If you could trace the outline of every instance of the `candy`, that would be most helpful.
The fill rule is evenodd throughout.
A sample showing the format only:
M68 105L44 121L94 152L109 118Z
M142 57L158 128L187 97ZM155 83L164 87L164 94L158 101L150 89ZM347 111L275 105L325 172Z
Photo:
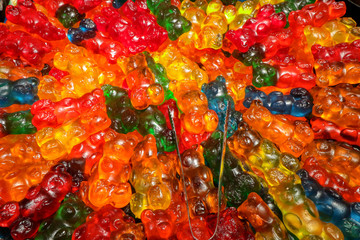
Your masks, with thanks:
M37 95L39 80L33 76L29 78L19 79L15 81L11 81L6 79L0 79L0 107L6 107L10 106L13 104L32 104L39 99Z
M332 0L210 0L107 0L19 0L6 2L1 12L6 22L0 24L0 238L19 240L33 239L176 240L265 240L354 240L360 238L360 187L359 94L359 51L360 29L352 18L345 17L345 3Z
M291 90L289 95L285 95L279 91L274 91L268 94L265 93L251 86L247 86L245 98L243 103L245 107L249 108L251 104L254 100L261 100L263 106L267 108L272 114L282 114L291 115L297 117L304 117L308 115L312 112L312 98L310 93L306 89L302 88L295 88Z

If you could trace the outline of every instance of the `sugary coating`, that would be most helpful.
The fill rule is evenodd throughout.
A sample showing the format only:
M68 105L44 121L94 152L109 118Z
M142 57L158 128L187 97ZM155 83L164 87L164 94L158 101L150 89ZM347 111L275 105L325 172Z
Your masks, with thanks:
M314 99L313 115L317 117L321 117L325 120L330 121L342 127L349 128L360 128L360 112L359 108L360 88L353 86L349 84L340 84L334 87L316 88L312 89L311 93Z
M254 236L250 228L246 222L242 221L238 218L238 214L235 208L232 207L222 210L220 214L219 225L217 231L213 239L222 240L255 240ZM207 224L212 234L214 233L216 225L217 219L217 215L208 215L206 218Z
M80 194L83 201L94 209L99 209L105 205L109 204L117 208L125 207L130 201L132 193L130 185L128 181L131 173L130 159L134 151L135 146L140 142L141 136L137 133L129 133L127 134L114 134L113 138L105 143L103 147L103 157L92 167L90 176L87 182L82 182Z
M244 121L249 124L249 126L260 133L263 137L268 139L279 146L281 152L288 153L298 157L303 153L304 149L308 144L312 142L314 138L314 134L311 128L307 122L298 120L292 120L285 115L274 115L266 108L262 106L260 101L257 100L252 103L250 107L243 115Z
M158 24L166 29L168 36L170 40L174 41L180 37L184 33L189 31L191 27L191 22L181 15L178 6L172 5L171 1L167 0L147 0L147 5L150 11L156 16Z
M41 150L43 157L48 160L54 160L62 158L69 154L74 146L86 140L89 136L110 127L111 121L104 110L95 105L89 111L78 117L64 124L57 128L50 127L46 127L42 129L36 133L36 140Z
M36 142L34 134L29 134L27 135L10 135L0 138L0 153L1 165L0 172L1 180L0 188L1 196L0 203L12 201L19 201L25 197L26 193L30 187L39 183L40 183L45 174L49 171L50 167L56 163L44 161L39 148Z
M316 44L311 47L311 50L315 60L320 64L322 64L325 62L338 62L359 61L360 59L360 40L356 40L350 43L341 43L334 45L336 46L331 46L327 47Z
M22 26L30 33L34 33L46 40L51 41L64 39L66 36L64 30L58 28L51 23L49 21L45 14L37 10L34 3L30 0L18 0L16 6L9 5L6 9L6 18L11 22Z
M312 112L312 98L310 93L306 89L302 88L295 88L291 89L290 94L286 95L279 91L272 91L271 93L267 94L260 90L259 90L252 86L247 86L245 91L246 93L245 98L242 104L247 108L249 108L254 100L260 100L263 106L267 108L272 114L284 114L291 115L297 117L304 117L308 115Z
M10 113L2 112L1 108L0 110L0 137L2 137L8 134L32 134L36 132L36 129L31 122L33 117L30 112L30 110L25 111L21 111Z
M324 87L337 85L341 83L358 84L358 79L360 75L360 64L358 61L346 62L335 61L330 63L325 63L320 66L315 70L316 72L317 78L316 82L319 87Z
M167 39L167 32L157 24L155 16L150 14L148 10L142 9L137 2L131 1L129 0L124 3L119 10L112 7L105 7L101 9L101 15L97 15L93 18L100 32L106 33L114 40L120 42L130 53L134 54L142 52L148 48L151 52L157 50L162 43Z
M359 186L360 182L358 177L360 173L360 151L356 148L344 143L327 140L315 140L307 146L301 158L305 160L311 157L315 158L319 163L324 168L328 171L339 174L349 182L350 186Z
M135 223L135 220L131 217L125 214L122 209L116 208L110 205L106 205L99 210L92 213L87 217L86 222L78 227L75 231L72 236L72 240L93 239L101 239L105 240L116 239L124 239L145 240L143 225L140 223Z
M304 161L302 168L306 170L310 176L316 180L320 185L324 187L333 189L343 197L345 201L352 202L360 202L360 186L351 187L349 184L347 179L341 176L341 174L329 172L323 167L319 163L319 161L314 158L310 157Z
M341 127L337 125L334 123L321 119L322 118L313 117L310 121L311 126L314 133L314 138L317 139L333 139L341 142L345 142L349 144L354 145L360 146L360 133L359 129L355 128L351 128Z
M237 130L237 126L242 119L242 114L238 111L235 110L234 102L231 96L229 96L227 91L225 78L221 76L218 76L215 81L208 83L209 84L204 83L202 87L202 91L206 96L208 100L208 105L209 109L214 110L218 117L219 123L217 129L224 132L225 121L226 117L226 109L227 103L229 106L229 119L227 133L228 138Z
M341 229L343 234L346 239L353 240L360 238L360 202L351 203L351 204L343 200L341 196L337 192L332 189L326 188L323 187L319 184L311 177L309 175L307 171L302 169L296 173L300 176L302 185L304 188L306 196L312 200L316 206L316 207L319 212L320 217L323 221L332 223Z
M34 240L54 240L60 238L66 240L71 240L74 230L79 226L84 223L85 223L87 215L93 211L88 207L75 195L69 193L61 204L59 208L52 218L47 219L41 223L37 234Z
M271 210L256 192L252 192L244 202L240 205L241 206L237 209L240 217L245 219L249 221L252 227L256 230L255 239L272 240L289 240L288 234L285 227L282 222Z
M237 207L247 199L248 195L252 192L258 193L264 200L275 214L281 218L282 218L281 213L271 196L268 194L267 189L262 186L262 184L256 176L248 171L244 170L242 165L245 159L241 158L238 158L227 149L225 155L223 179L224 192L229 206ZM204 157L213 174L216 185L218 182L220 169L221 151L223 133L219 131L215 131L207 140L202 143Z
M48 99L43 99L36 102L31 106L31 113L33 116L32 122L37 129L40 130L46 127L51 127L55 128L61 126L61 125L90 111L93 106L99 106L99 109L103 109L105 112L105 98L102 89L95 89L91 92L85 94L79 98L65 98L58 102L53 102Z
M251 46L260 41L272 32L279 30L285 27L286 23L286 16L283 12L275 13L275 9L273 5L268 4L261 7L255 18L251 18L245 22L241 29L235 30L231 30L226 33L226 38L233 42L234 44L240 52L246 52Z
M0 79L0 107L7 107L13 104L32 104L39 99L38 94L37 96L39 81L36 77L30 77L28 78L19 79L15 81L11 81L7 79Z
M131 210L135 216L139 218L145 209L157 210L155 209L165 209L169 207L171 200L171 191L167 185L162 181L163 167L163 163L159 161L157 154L156 141L153 135L148 135L134 148L134 153L131 158L132 170L130 181L131 184L135 190L131 198L130 204Z
M67 36L70 42L74 44L78 44L84 40L93 38L96 36L97 26L94 21L88 18L85 18L81 20L78 28L74 28L74 27L68 29Z

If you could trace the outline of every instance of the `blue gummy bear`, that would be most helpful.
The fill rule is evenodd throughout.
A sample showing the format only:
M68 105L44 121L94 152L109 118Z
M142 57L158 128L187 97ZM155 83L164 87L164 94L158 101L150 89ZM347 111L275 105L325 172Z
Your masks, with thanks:
M227 137L232 136L237 129L239 124L242 120L242 114L238 111L235 110L235 104L231 96L227 94L226 82L225 78L221 76L218 76L215 81L213 81L207 84L206 83L202 85L202 91L206 96L208 100L208 105L209 109L214 110L218 116L219 122L217 129L224 132L225 121L226 117L226 107L228 103L230 108L229 113L229 117L227 133Z
M94 38L96 35L97 28L95 23L90 19L86 18L82 19L79 25L79 28L69 28L67 35L68 38L70 42L74 44L78 44L82 41L88 39Z
M245 90L245 98L242 104L248 109L254 100L260 100L267 109L273 114L286 114L291 115L297 117L305 117L312 113L313 101L311 94L305 89L303 88L296 88L292 89L289 95L285 95L279 91L274 91L267 95L267 94L260 90L259 90L252 86L247 86Z
M360 239L360 203L358 202L350 203L346 201L334 190L330 188L323 187L314 179L310 176L306 170L302 169L297 172L301 179L301 183L305 191L306 197L313 201L319 213L320 219L325 222L330 222L337 226L343 233L346 240L351 240Z
M20 79L15 81L11 81L7 79L0 79L0 107L7 107L13 104L32 104L40 98L37 96L39 81L36 77L30 77L28 78Z

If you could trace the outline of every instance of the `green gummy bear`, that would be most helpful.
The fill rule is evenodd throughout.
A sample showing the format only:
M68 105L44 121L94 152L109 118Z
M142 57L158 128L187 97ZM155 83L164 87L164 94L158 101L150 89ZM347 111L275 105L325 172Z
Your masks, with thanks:
M138 132L144 136L148 134L152 134L156 139L156 141L158 152L171 152L176 149L175 140L173 134L171 130L167 128L166 123L166 119L162 112L154 106L149 106L148 108L139 114L139 121Z
M56 17L59 21L65 28L69 28L73 26L74 24L78 22L85 17L85 14L80 14L77 9L73 6L69 4L63 4L56 12Z
M86 221L86 217L92 212L92 209L85 205L77 196L73 194L69 194L65 199L56 213L50 218L42 222L39 228L38 234L36 235L35 240L72 240L72 235L75 229Z
M167 75L165 67L159 63L156 63L153 58L152 58L148 52L144 52L144 54L146 58L147 64L151 71L154 75L155 79L155 83L157 83L161 85L164 90L165 100L172 99L176 100L172 91L169 90L169 85L170 81Z
M2 120L4 122L2 126L5 126L5 131L9 134L32 134L37 132L37 130L35 126L33 126L32 121L33 116L32 115L29 109L28 111L20 111L12 113L5 113L2 118L0 116L0 125Z
M126 90L119 87L114 86L110 85L103 85L102 88L106 100L105 103L107 108L107 112L108 116L112 121L111 128L120 133L124 133L125 134L136 130L138 126L139 122L138 114L136 110L132 107L131 101Z
M256 87L260 88L261 87L268 86L272 86L276 85L277 79L277 72L276 68L268 64L264 63L260 61L257 61L253 62L253 75L252 84Z
M168 33L169 39L173 41L177 40L183 33L190 31L191 27L191 22L181 15L180 11L176 6L172 5L170 0L147 0L147 5L151 12L157 17L157 21L159 25L165 28Z

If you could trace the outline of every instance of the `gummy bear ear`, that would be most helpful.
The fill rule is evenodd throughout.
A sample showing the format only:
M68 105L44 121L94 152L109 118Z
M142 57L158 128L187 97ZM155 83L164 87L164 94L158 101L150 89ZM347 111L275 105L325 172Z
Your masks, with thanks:
M226 80L223 76L219 75L218 77L217 75L216 81L223 82L221 83L226 83Z
M206 91L206 87L209 85L207 83L203 83L202 87L201 88L201 92L205 93Z
M144 220L146 220L151 221L151 220L154 216L155 215L153 211L149 209L147 209L143 211L141 215L141 219Z

